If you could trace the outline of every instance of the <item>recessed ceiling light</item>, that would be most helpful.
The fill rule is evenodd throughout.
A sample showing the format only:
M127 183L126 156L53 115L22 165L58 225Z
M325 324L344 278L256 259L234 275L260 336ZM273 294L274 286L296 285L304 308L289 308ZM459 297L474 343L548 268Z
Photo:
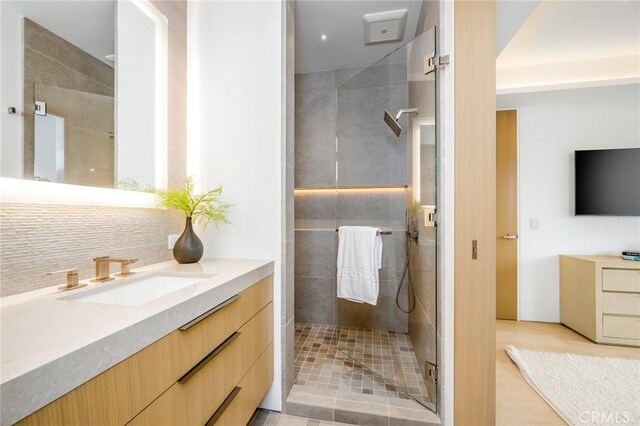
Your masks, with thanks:
M321 40L324 41L328 40L327 39L327 38L326 34L322 34L321 36Z

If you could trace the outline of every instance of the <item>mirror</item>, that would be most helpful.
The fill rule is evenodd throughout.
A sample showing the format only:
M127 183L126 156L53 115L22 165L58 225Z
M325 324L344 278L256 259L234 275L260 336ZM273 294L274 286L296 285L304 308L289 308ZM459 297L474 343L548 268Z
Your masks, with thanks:
M166 187L167 59L167 19L147 0L28 1L0 1L2 57L2 127L0 176L97 187L141 190Z

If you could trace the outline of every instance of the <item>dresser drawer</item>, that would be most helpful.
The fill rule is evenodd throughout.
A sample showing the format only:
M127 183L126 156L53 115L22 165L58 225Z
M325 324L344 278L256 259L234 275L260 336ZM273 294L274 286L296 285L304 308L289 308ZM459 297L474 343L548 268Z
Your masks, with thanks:
M272 341L273 308L271 302L241 328L195 366L176 383L137 416L133 420L129 425L201 425L205 423L233 390L262 353Z
M18 424L49 425L126 424L172 385L195 365L223 342L272 300L272 275L251 286L234 298L228 300L194 322L185 324L184 330L177 330L152 344L22 420Z
M263 352L258 360L244 377L235 389L231 391L228 397L222 405L213 415L206 424L206 426L218 425L223 426L231 426L246 425L271 384L273 380L273 344L270 344L267 349Z
M602 310L604 314L636 315L640 317L640 293L618 293L602 292Z
M613 316L605 315L603 317L603 336L608 337L626 339L640 339L640 317Z
M640 293L640 270L624 269L605 269L602 270L602 280L603 290L607 291L636 292Z

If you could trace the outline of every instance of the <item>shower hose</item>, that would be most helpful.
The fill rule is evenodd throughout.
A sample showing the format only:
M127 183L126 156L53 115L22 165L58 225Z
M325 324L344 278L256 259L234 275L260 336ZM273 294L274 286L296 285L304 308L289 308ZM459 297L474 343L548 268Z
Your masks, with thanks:
M410 268L410 264L412 241L417 241L417 236L413 236L410 232L407 232L406 247L406 261L403 273L400 281L398 284L395 302L399 310L404 313L411 313L415 308L416 302L416 298L413 286L413 282ZM405 281L405 277L407 279L409 300L408 302L407 311L400 305L400 296L401 290Z

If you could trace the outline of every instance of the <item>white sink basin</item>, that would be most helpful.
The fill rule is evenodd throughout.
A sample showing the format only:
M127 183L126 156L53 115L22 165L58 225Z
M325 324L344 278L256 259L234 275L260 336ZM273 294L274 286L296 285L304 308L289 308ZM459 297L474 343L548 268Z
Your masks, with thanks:
M119 305L131 306L140 305L166 295L183 289L203 281L214 275L183 275L156 274L138 278L131 278L126 281L118 282L109 282L108 288L98 288L81 293L68 296L60 299L91 303Z

